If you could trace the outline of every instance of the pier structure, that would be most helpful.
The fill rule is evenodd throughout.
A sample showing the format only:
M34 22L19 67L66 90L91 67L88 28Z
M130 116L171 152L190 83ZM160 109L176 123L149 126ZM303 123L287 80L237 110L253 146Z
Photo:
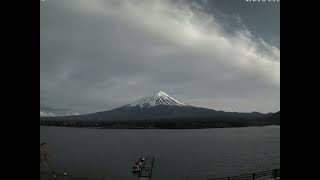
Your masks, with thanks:
M152 173L154 165L155 158L153 157L155 156L147 156L145 159L145 160L141 166L140 165L141 171L138 173L137 174L138 180L151 180L152 178Z

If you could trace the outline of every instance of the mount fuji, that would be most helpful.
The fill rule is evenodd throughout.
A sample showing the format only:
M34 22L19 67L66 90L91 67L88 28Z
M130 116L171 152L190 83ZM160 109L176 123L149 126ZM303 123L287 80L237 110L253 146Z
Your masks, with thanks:
M154 94L154 95L147 97L145 97L137 101L127 105L127 106L131 107L140 106L141 108L146 107L150 107L160 105L178 106L187 106L183 103L182 103L166 94L166 93L162 91L158 91L160 92Z
M115 126L116 124L123 123L127 126L160 126L166 123L166 127L170 124L177 128L181 126L189 128L197 126L206 127L220 127L249 126L253 124L257 125L264 124L263 120L274 113L264 114L255 112L251 113L247 113L227 112L192 106L184 103L171 97L163 91L160 91L150 96L145 97L126 105L112 110L93 113L89 114L69 116L47 117L40 117L40 123L47 125L59 125L63 124L69 126L97 126L106 127Z

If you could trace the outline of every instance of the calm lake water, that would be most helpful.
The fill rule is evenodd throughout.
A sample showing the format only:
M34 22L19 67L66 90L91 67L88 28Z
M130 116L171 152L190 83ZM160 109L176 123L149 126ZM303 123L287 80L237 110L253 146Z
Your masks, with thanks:
M48 143L52 165L58 171L68 170L70 175L92 177L104 177L107 179L112 179L129 180L136 179L131 173L131 168L135 159L139 153L146 155L154 155L156 159L153 174L153 180L180 180L186 177L190 179L205 179L207 175L217 177L262 170L267 170L280 167L280 126L237 128L207 129L179 130L151 129L96 129L78 128L48 127L40 126L40 143L44 142Z

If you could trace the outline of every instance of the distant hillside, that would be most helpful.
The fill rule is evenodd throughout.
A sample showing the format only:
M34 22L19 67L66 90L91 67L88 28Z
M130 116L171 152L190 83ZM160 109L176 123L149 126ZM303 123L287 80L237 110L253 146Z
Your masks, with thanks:
M246 113L228 112L220 111L188 105L176 100L165 93L161 91L151 96L146 97L127 105L112 110L82 115L53 117L40 117L40 125L72 126L83 127L98 127L111 128L122 127L133 128L142 127L165 128L190 128L239 127L252 126L271 125L270 122L277 122L277 114L264 114L255 112L251 113Z
M264 121L269 124L276 125L280 125L280 111L277 112L265 118Z

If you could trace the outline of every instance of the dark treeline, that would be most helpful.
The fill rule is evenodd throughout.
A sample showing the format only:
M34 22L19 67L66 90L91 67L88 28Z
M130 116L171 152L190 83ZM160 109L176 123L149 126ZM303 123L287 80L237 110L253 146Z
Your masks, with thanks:
M207 128L215 128L238 127L260 126L273 125L280 125L280 120L276 121L274 116L271 122L269 118L252 120L240 119L235 120L233 119L216 120L208 119L170 119L148 120L113 121L102 121L80 120L52 120L44 118L40 118L40 125L47 126L53 126L76 127L84 127L107 128L148 128L171 129L184 129Z

